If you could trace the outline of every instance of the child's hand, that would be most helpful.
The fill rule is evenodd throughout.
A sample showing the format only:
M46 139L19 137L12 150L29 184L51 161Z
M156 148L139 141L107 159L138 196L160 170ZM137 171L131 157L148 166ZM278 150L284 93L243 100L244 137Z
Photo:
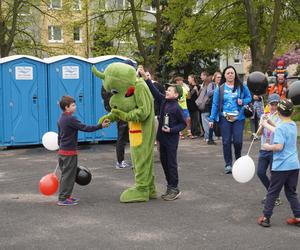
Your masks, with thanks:
M268 120L264 119L262 119L261 126L266 127L268 124Z
M238 105L242 105L243 103L242 99L238 98L237 101Z
M102 128L105 128L109 126L110 124L110 120L109 119L105 119L102 123L101 126L102 124Z
M214 123L213 122L209 122L209 127L212 128L213 128Z
M162 127L162 131L167 132L165 133L170 133L170 128L168 127Z
M268 151L272 151L271 146L269 143L265 143L262 145L262 149Z
M137 71L142 78L144 78L144 80L147 80L146 74L143 66L141 65L139 65Z

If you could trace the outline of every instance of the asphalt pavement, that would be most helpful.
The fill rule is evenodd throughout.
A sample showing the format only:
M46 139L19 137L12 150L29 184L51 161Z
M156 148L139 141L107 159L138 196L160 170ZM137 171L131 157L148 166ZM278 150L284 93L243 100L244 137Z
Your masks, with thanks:
M127 187L133 185L133 174L131 169L115 169L115 143L89 144L80 145L79 165L86 166L92 171L93 177L92 182L87 186L75 186L74 195L81 199L77 206L67 207L56 206L57 195L45 197L38 192L38 183L41 177L54 170L57 162L56 153L48 151L42 147L8 149L0 152L0 249L95 249L112 250L125 249L134 250L217 249L299 249L300 228L286 225L286 218L292 215L287 201L282 191L281 196L283 204L275 208L271 228L263 228L257 225L257 217L263 213L261 201L265 195L265 190L256 176L246 184L237 183L230 175L225 175L221 143L212 147L199 139L185 139L180 142L178 156L181 198L171 202L164 201L160 198L144 203L123 204L119 202L120 193ZM166 184L156 149L154 160L158 193L163 194ZM257 162L259 142L255 142L250 154L254 161ZM246 140L243 149L244 155L247 151L250 142ZM129 146L126 150L126 159L130 158Z

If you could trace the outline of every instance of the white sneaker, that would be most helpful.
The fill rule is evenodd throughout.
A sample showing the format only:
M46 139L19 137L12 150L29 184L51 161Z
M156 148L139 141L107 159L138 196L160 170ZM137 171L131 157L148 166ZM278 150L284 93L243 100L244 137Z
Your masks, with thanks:
M131 167L131 164L128 163L123 160L121 163L117 162L115 166L116 169L122 169Z

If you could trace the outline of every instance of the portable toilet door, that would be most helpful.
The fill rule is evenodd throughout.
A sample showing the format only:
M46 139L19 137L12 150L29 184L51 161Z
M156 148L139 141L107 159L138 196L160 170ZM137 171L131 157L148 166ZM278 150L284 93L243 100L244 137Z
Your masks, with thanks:
M1 59L2 71L1 79L2 83L3 109L3 143L5 146L16 145L40 144L43 134L48 131L47 96L47 85L46 66L42 59L29 56L18 55L3 58Z
M75 100L77 108L74 116L83 123L90 125L92 124L92 91L91 87L92 83L92 76L91 67L89 61L81 57L75 56L66 55L62 56L57 56L44 59L48 65L48 80L49 102L49 129L52 131L57 131L57 122L62 112L59 106L59 101L62 96L67 95L72 96ZM92 133L78 132L78 141L92 141L93 137Z
M4 128L3 119L4 115L3 108L3 88L2 71L2 60L0 57L0 147L3 146L3 132Z
M94 122L98 122L98 119L110 111L105 110L104 103L104 101L101 95L102 84L102 80L97 77L93 74L93 98L94 104L93 102L94 109L93 107L94 112L93 116ZM135 61L126 57L119 56L115 55L111 55L109 56L101 56L93 58L89 58L89 60L92 64L96 66L97 70L104 72L108 65L115 62L123 62L127 60L130 60L136 65ZM116 140L117 138L117 127L116 123L112 123L108 128L106 128L99 130L95 132L95 139L98 140Z

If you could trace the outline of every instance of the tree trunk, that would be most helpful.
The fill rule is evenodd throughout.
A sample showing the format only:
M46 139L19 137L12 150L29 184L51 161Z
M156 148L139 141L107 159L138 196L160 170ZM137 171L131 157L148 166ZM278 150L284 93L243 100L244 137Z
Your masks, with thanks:
M273 56L273 54L276 48L276 36L278 29L279 22L282 9L281 4L281 0L275 0L275 5L271 30L270 35L264 45L261 41L263 40L260 33L258 28L261 21L261 9L259 9L255 13L255 8L252 0L244 0L244 4L246 12L247 22L248 29L250 34L250 44L249 44L251 52L252 62L250 72L255 71L259 71L266 72L269 64Z
M152 66L154 69L156 68L160 58L161 39L161 33L162 15L162 10L160 7L160 0L157 0L156 3L156 23L156 29L155 50L154 61Z
M281 0L275 0L275 5L274 10L272 23L271 30L270 34L266 43L264 54L263 56L265 60L265 66L264 70L267 70L267 68L273 56L274 52L276 48L276 36L278 32L278 28L281 14L282 10Z
M133 20L133 24L135 35L137 42L138 48L141 55L143 57L144 63L143 63L145 67L148 67L149 65L148 57L146 52L145 49L141 36L140 31L139 24L137 16L137 14L135 6L134 0L128 0L128 1L130 4L130 8Z
M2 0L0 3L1 8L0 11L0 26L1 30L0 35L0 51L1 57L5 57L9 55L15 36L16 35L18 14L19 14L18 10L23 0L14 0L13 5L11 10L12 14L12 18L11 27L10 29L8 28L6 23L3 19L2 6ZM7 40L6 38L7 35Z

